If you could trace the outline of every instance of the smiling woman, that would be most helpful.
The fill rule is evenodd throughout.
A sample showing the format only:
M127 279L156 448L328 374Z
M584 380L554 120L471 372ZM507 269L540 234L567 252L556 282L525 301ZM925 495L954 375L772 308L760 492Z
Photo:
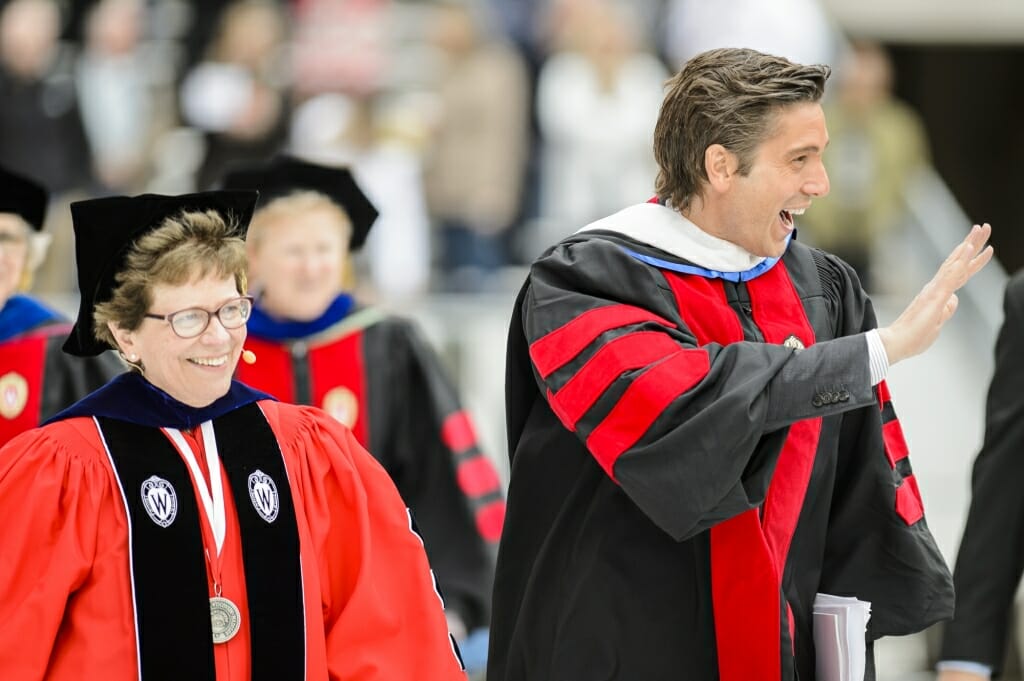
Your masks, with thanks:
M282 404L231 379L245 340L249 312L244 237L257 193L237 191L175 196L114 197L72 204L82 299L78 319L63 349L71 355L92 356L116 347L133 369L54 417L50 424L15 438L0 451L0 594L0 678L16 680L189 678L206 681L340 678L453 680L465 679L422 544L391 480L345 427L318 410Z
M137 238L126 258L108 300L96 300L92 329L97 338L115 347L134 370L141 372L150 383L190 407L205 407L229 391L232 373L241 353L250 303L243 295L247 284L245 250L240 228L215 210L199 212L183 212L164 218L155 229ZM101 201L76 204L76 218L82 229L95 224L103 224L112 205ZM210 323L212 309L219 322Z

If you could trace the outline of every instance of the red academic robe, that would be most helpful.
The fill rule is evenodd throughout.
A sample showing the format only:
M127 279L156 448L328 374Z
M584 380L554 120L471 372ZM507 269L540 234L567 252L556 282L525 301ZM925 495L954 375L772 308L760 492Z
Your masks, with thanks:
M27 296L14 296L0 311L0 447L20 433L37 426L42 422L104 384L125 369L111 351L95 357L83 358L70 356L60 351L71 325L63 321L57 314Z
M449 638L442 608L420 539L411 531L407 511L385 472L344 427L318 410L260 400L260 406L281 447L295 509L305 599L306 679L406 679L446 681L466 678ZM0 578L0 677L6 681L92 679L123 681L138 678L128 521L117 483L94 420L77 416L23 434L0 450ZM210 558L206 571L212 596L215 577L248 622L246 589L234 499L224 478L227 532L219 557L209 523L200 511L203 541ZM245 625L231 641L214 646L217 679L250 679L250 639ZM202 438L190 437L199 461L203 461Z

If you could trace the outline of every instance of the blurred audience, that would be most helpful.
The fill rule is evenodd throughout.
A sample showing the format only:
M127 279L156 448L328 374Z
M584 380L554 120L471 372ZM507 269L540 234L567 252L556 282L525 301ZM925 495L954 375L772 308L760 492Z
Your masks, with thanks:
M295 41L293 64L293 84L295 92L301 97L324 92L339 92L360 96L364 96L377 90L388 76L388 71L392 64L392 51L402 46L392 44L392 0L297 0L291 4L293 8Z
M536 104L539 127L543 144L541 174L541 215L551 228L538 235L544 246L556 242L572 229L651 197L656 169L652 148L654 127L668 73L626 7L611 0L562 0L560 9L552 18L552 54L540 69Z
M56 195L91 184L89 153L77 105L74 81L74 49L60 42L62 18L59 4L53 0L11 0L0 8L0 161L40 180Z
M529 147L528 126L529 87L526 66L518 52L489 33L480 6L450 2L440 3L430 34L444 57L438 90L440 109L427 159L426 192L429 211L438 228L440 247L440 267L446 288L473 292L494 283L492 275L508 261L507 234L518 217L524 171Z
M196 184L198 188L210 188L222 174L225 167L236 161L254 161L264 158L280 149L287 138L289 77L287 55L288 17L280 3L264 0L236 0L225 7L206 57L186 75L181 87L181 106L185 121L205 133L206 149L204 159L197 173Z
M839 38L819 0L713 0L666 0L665 15L661 37L665 58L673 68L679 68L691 57L708 49L723 47L745 47L785 57L798 63L813 64L833 64L838 52Z
M77 63L76 76L77 96L91 152L94 172L104 189L115 193L136 193L145 189L150 170L151 148L157 133L167 129L177 121L166 105L174 101L169 98L169 81L164 70L153 68L155 64L144 49L143 41L146 28L146 8L142 0L100 0L90 8L85 25L83 51Z

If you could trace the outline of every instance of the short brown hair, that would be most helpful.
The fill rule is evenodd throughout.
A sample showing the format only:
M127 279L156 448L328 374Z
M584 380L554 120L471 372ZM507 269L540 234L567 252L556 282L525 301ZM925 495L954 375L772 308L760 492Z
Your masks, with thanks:
M234 277L238 292L243 295L247 289L247 265L244 243L237 225L228 222L216 211L194 212L185 211L164 220L159 226L140 237L130 246L123 269L115 276L116 285L109 300L96 305L93 330L96 338L116 349L117 345L108 327L108 321L126 330L135 330L141 325L152 303L152 287L157 284L177 285L210 275Z
M777 112L782 107L798 103L820 101L831 70L829 66L796 64L784 58L768 55L749 49L726 48L707 51L690 59L678 74L667 82L668 91L661 108L654 135L654 152L659 168L656 186L657 195L679 209L687 208L708 179L704 159L705 149L714 144L720 144L738 156L740 175L749 172L756 147L768 137Z

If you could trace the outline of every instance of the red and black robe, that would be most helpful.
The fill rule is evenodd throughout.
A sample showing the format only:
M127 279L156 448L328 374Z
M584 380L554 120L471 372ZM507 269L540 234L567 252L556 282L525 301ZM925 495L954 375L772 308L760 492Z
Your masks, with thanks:
M497 566L488 675L490 681L574 681L684 678L690 681L815 678L812 607L816 592L861 598L872 603L868 637L909 634L952 614L952 580L925 522L906 447L884 383L871 387L865 331L876 326L870 303L847 264L793 241L784 256L741 274L708 271L663 250L610 231L591 231L568 238L536 261L516 303L510 330L506 379L511 479L506 522Z
M22 432L33 428L99 387L125 369L114 355L108 352L94 358L73 357L62 352L61 347L71 327L59 314L26 296L17 295L10 298L0 311L0 446Z
M493 548L500 534L505 508L499 479L492 464L480 450L473 426L439 360L410 321L383 314L375 308L353 308L349 296L341 296L322 318L311 323L275 322L257 307L250 322L246 346L258 356L254 365L239 364L236 378L283 401L320 407L350 428L358 440L382 463L414 515L449 608L457 612L469 629L487 625L493 570Z

